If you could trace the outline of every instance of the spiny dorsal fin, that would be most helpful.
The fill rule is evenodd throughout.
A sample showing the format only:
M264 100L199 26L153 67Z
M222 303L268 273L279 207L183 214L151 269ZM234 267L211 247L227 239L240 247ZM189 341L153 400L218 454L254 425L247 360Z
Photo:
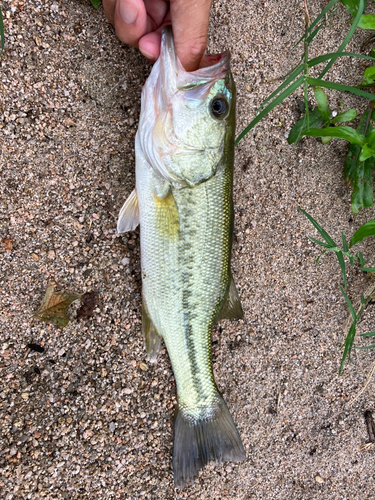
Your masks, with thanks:
M239 296L232 276L231 274L231 279L227 294L222 308L218 316L218 321L225 319L243 319L243 312Z
M142 305L142 329L145 337L146 351L148 355L150 362L156 362L157 355L160 349L161 345L161 337L157 332L147 312L145 305Z
M139 210L137 194L135 188L131 193L121 209L119 213L117 228L117 233L123 233L134 230L138 226L139 222Z

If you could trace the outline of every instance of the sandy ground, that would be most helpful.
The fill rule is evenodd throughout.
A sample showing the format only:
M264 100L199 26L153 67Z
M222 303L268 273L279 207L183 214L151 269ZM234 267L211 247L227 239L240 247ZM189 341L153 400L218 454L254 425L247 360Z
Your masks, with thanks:
M303 206L339 241L341 229L349 238L360 224L375 216L372 209L353 217L350 210L350 190L342 176L347 145L336 140L323 147L317 139L303 140L296 148L287 145L286 135L299 116L300 90L266 118L237 146L234 193L236 212L233 269L246 316L244 322L222 322L214 331L213 357L216 379L242 436L248 458L245 463L209 465L190 488L174 490L171 467L172 425L176 386L165 349L154 366L147 362L140 327L139 233L119 236L115 233L117 213L134 185L134 138L139 118L141 89L151 67L136 50L121 45L100 9L96 12L87 0L2 1L7 48L0 63L1 161L0 240L11 239L12 249L0 248L0 307L1 371L0 416L0 496L4 499L242 499L374 499L374 451L360 449L368 440L363 412L374 409L373 383L352 407L347 405L363 385L374 360L374 352L357 351L341 377L337 376L347 308L341 295L338 264L333 255L323 257L319 268L314 262L319 250L306 236L318 236L297 208ZM218 1L214 1L209 36L209 51L231 50L238 91L238 132L251 120L258 105L278 84L266 80L286 73L299 60L299 50L290 50L303 31L303 2ZM101 301L90 320L75 321L76 305L70 309L71 323L62 330L32 318L52 277L66 290L79 293L96 289ZM349 14L341 7L311 50L312 55L335 50L349 27ZM366 63L349 60L336 65L328 76L337 82L359 83ZM348 294L354 302L370 282L370 277L350 268ZM355 106L363 110L366 104L345 94L330 94L330 108L337 110ZM370 305L358 333L374 329L374 310ZM359 247L374 266L373 246L365 242ZM359 51L367 32L357 34L349 49ZM312 18L324 7L325 1L309 1ZM27 350L27 343L44 345L43 354Z

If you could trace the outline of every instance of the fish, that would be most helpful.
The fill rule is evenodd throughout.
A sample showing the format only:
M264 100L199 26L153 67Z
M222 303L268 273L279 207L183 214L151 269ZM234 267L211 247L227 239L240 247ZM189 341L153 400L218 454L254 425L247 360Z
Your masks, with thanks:
M242 319L243 312L238 293L233 280L230 263L234 217L233 187L235 113L236 89L230 70L230 53L205 55L198 71L186 72L178 59L173 40L172 30L170 26L163 29L160 54L142 90L140 119L135 141L136 167L136 185L120 211L117 229L118 233L132 231L140 224L140 240L142 287L142 326L149 360L155 361L163 339L172 365L177 387L177 404L174 416L174 436L172 462L175 487L184 487L199 476L199 470L211 461L218 463L225 461L236 462L246 460L245 451L234 422L214 380L211 356L212 328L221 319Z

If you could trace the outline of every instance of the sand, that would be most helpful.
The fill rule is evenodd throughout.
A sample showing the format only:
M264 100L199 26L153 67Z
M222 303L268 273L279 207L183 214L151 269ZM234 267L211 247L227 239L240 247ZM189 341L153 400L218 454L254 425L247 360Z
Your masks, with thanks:
M134 186L134 138L139 117L141 89L152 67L137 51L120 43L100 8L96 12L88 0L2 1L7 46L0 62L0 135L1 139L0 258L0 429L0 496L4 499L193 499L248 500L373 499L374 449L360 449L369 440L363 412L374 409L374 381L351 407L348 403L360 391L375 360L373 351L353 351L353 365L346 364L342 377L337 377L348 310L339 288L342 282L336 257L330 253L314 265L320 249L307 238L319 236L297 207L303 207L339 242L343 230L348 239L363 222L375 217L373 208L353 216L350 206L351 190L342 176L347 143L336 140L323 146L318 139L305 139L294 147L287 144L288 131L301 115L298 104L302 88L280 105L245 138L236 149L234 197L236 210L233 271L246 315L242 322L222 321L214 331L213 357L216 379L241 434L248 458L245 463L208 465L190 487L175 491L171 467L173 409L176 401L174 377L164 348L156 364L147 362L141 331L139 234L116 235L117 213ZM230 49L238 92L238 133L254 117L257 107L279 84L269 80L283 75L299 61L301 49L291 50L304 28L303 2L214 1L209 32L209 52ZM61 329L32 318L52 278L66 291L81 293L95 289L101 298L90 319L75 320L77 305L70 308L71 324ZM349 28L350 17L342 5L311 48L311 56L335 50ZM349 59L335 65L326 78L340 83L359 84L367 62ZM355 302L372 281L356 267L348 269L348 296ZM339 111L354 107L363 111L368 103L347 94L329 93L330 109ZM357 333L374 330L374 311L370 303ZM366 241L358 245L370 265L375 265L373 242ZM358 52L369 33L358 31L348 49ZM311 18L318 14L326 2L309 1ZM42 353L27 349L31 342L45 347ZM366 345L369 341L358 338L355 345Z

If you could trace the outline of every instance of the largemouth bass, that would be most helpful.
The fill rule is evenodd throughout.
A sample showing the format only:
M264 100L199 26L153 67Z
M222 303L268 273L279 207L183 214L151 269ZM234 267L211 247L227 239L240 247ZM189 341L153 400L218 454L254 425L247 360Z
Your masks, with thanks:
M235 85L230 72L229 53L204 56L200 70L189 73L184 70L175 52L171 28L167 27L163 31L160 55L143 89L140 120L136 138L136 187L120 211L118 226L118 233L130 231L140 224L142 281L142 322L149 358L154 359L160 347L160 338L164 340L172 365L176 381L178 402L174 424L173 469L176 486L183 486L197 476L200 468L210 461L240 461L245 459L245 452L237 430L226 405L216 386L213 375L211 356L211 338L213 325L221 318L242 318L243 314L237 291L231 274L230 261L233 226L232 184L234 155L235 107Z

